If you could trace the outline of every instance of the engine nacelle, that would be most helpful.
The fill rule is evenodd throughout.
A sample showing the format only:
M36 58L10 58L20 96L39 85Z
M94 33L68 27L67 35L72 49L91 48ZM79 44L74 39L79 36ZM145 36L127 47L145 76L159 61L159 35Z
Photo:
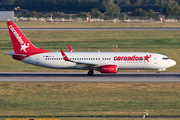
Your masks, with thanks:
M105 65L100 67L100 72L103 73L117 73L117 65Z

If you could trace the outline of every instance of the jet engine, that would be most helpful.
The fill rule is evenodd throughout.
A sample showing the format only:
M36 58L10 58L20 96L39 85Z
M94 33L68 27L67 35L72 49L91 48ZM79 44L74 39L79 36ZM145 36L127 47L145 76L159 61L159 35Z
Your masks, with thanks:
M103 73L117 73L117 69L118 71L117 66L118 65L105 65L100 67L100 72Z

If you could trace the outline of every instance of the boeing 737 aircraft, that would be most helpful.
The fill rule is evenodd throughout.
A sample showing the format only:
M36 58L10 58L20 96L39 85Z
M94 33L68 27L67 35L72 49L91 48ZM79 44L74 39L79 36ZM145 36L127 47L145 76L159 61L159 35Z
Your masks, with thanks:
M22 32L16 25L14 22L9 21L8 20L7 25L11 39L14 50L14 52L9 51L9 55L10 55L15 59L21 61L25 63L49 68L60 69L74 69L89 70L88 74L89 76L93 75L95 69L96 70L102 73L117 73L119 69L123 69L144 70L157 70L157 75L159 75L159 71L167 70L165 69L173 66L177 63L173 60L168 58L167 56L155 53L139 52L74 52L74 51L69 44L68 46L71 52L64 52L60 50L62 52L52 52L35 47Z

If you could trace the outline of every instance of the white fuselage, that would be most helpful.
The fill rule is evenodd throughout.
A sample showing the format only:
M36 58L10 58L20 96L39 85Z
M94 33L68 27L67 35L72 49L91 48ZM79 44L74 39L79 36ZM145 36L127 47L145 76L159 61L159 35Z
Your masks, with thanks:
M110 64L117 65L118 69L152 69L161 71L165 69L175 65L176 63L175 61L168 58L167 56L159 54L154 53L136 52L66 52L65 54L67 55L69 59L75 61L91 63L100 64ZM43 53L31 56L26 58L22 60L22 62L39 66L51 68L60 69L85 69L90 70L88 69L92 68L91 66L86 66L72 62L66 61L63 58L61 53L59 52L50 52L46 53ZM97 67L93 67L95 70Z

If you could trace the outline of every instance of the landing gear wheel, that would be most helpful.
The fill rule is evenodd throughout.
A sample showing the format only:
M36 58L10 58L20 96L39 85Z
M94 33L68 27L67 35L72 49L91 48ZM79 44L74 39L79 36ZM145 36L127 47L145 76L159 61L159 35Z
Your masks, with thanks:
M161 74L158 72L155 74L158 76Z
M92 76L94 72L92 71L94 70L90 70L88 73L88 76Z

